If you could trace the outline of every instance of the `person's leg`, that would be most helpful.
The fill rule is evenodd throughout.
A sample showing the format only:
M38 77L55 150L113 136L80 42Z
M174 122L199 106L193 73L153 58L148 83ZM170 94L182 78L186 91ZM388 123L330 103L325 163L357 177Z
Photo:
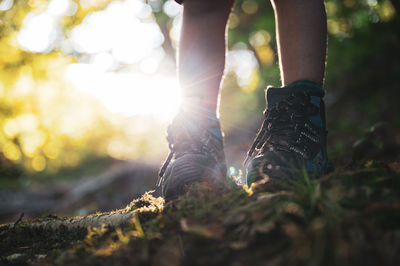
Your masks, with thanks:
M283 86L299 80L310 80L322 84L325 70L326 45L327 41L326 16L324 4L324 0L271 0L275 13L276 27L281 77Z
M300 178L306 171L309 176L316 177L329 172L332 168L327 157L326 146L326 134L325 115L323 98L324 94L322 87L324 77L326 50L326 16L323 0L271 0L275 13L278 49L282 83L282 87L278 88L269 87L266 91L266 99L267 105L264 122L253 144L248 153L247 181L249 185L255 182L265 182L271 180L279 180L287 178L294 179ZM252 155L256 152L256 156Z
M228 19L234 0L184 0L184 5L182 30L178 54L178 71L180 83L182 90L182 105L180 111L174 119L168 129L168 138L170 153L159 174L160 178L159 183L162 188L163 197L168 200L185 192L185 187L197 183L210 185L215 188L226 189L226 170L225 157L223 149L223 140L217 113L219 89L225 66L226 40L226 27Z
M183 21L178 54L178 73L183 96L183 102L188 101L194 96L202 98L208 109L215 111L217 106L220 85L224 70L225 64L226 42L226 27L228 19L234 0L184 0Z

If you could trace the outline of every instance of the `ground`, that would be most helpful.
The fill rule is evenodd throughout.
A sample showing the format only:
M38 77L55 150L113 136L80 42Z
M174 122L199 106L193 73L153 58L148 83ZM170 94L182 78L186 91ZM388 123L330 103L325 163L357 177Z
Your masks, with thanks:
M58 226L55 230L37 224L55 221L60 218L50 216L32 221L20 221L0 227L0 263L13 265L218 265L395 265L400 258L400 162L367 161L351 169L338 169L334 172L317 180L310 180L307 176L295 182L286 182L272 188L268 183L250 189L233 185L231 191L222 194L205 188L195 187L189 190L186 195L168 203L147 193L124 208L112 214L132 214L121 226L77 227ZM96 213L92 218L109 215L111 213Z

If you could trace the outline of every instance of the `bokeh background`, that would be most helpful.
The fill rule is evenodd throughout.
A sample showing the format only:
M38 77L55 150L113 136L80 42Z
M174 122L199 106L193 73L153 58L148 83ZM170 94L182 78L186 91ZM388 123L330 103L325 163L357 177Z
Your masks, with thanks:
M13 222L23 213L28 217L52 215L81 215L120 208L147 190L154 189L158 169L168 152L164 130L179 106L179 86L177 81L175 55L180 33L181 7L171 0L0 0L0 222ZM400 131L399 85L400 67L400 3L396 0L326 0L326 7L328 18L329 45L325 87L329 135L329 154L338 169L349 167L370 160L395 160L399 158ZM226 77L223 87L221 105L221 123L226 136L226 150L230 175L239 176L243 173L242 160L260 124L265 106L264 89L267 85L280 86L273 12L267 0L237 0L229 22L229 46Z

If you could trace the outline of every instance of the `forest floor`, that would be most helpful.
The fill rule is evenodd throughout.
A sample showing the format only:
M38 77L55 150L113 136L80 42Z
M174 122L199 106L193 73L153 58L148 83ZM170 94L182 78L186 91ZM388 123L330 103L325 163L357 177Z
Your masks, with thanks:
M131 214L131 218L119 226L85 227L72 227L60 226L55 230L48 227L34 226L34 222L53 221L61 219L55 216L49 216L32 221L20 221L0 226L0 264L13 265L209 265L396 265L400 258L400 163L370 160L360 165L340 169L317 180L310 180L307 176L295 182L287 182L278 187L272 187L267 183L249 189L241 186L233 186L229 192L222 194L198 186L190 189L186 195L165 204L163 199L154 197L149 192L130 203L126 208L114 211L113 214ZM97 213L90 217L102 217L108 213Z

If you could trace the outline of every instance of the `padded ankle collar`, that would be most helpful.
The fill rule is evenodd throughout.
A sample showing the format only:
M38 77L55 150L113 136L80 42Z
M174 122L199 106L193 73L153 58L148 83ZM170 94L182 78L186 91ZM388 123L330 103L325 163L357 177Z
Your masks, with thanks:
M285 99L293 93L304 92L311 96L315 96L320 98L324 98L325 93L321 86L317 83L312 81L304 80L299 80L301 81L296 81L285 86L280 88L272 87L271 86L267 87L265 94L267 104L271 104L282 101L284 99Z

